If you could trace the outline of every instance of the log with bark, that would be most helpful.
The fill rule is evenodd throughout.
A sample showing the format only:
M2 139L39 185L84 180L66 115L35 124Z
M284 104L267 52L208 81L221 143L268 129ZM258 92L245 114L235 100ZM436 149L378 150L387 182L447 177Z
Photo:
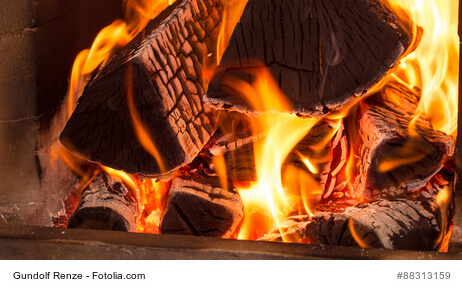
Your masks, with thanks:
M374 198L380 195L385 196L397 196L420 189L440 170L445 163L454 153L454 140L449 136L439 131L434 130L428 118L424 113L419 113L416 117L419 98L416 93L401 85L394 83L390 83L375 95L361 101L358 111L358 134L353 137L358 158L357 176L353 186L356 193L368 198Z
M205 100L214 107L254 113L261 108L251 108L246 98L233 88L233 79L238 79L252 83L255 78L255 71L266 66L292 105L294 112L300 115L320 116L342 107L354 96L360 96L385 76L388 70L393 67L407 49L412 49L411 44L413 39L411 22L403 12L395 14L384 0L352 0L348 1L318 0L309 1L303 0L284 1L254 0L248 2L242 16L233 33L228 46L209 86Z
M130 173L139 173L152 176L166 175L193 160L215 131L215 114L209 107L203 104L201 98L205 92L204 83L201 76L203 64L207 62L205 58L213 57L220 28L223 6L220 0L178 0L149 23L144 31L137 36L111 59L94 78L85 89L72 116L60 136L60 142L67 148L76 154L95 162ZM144 131L146 145L139 141L141 133L137 130ZM152 147L156 147L159 157L152 153ZM134 120L138 120L139 127L134 129Z
M220 184L220 178L214 174L210 176L198 171L191 174L187 173L180 176L176 176L173 180L169 196L168 204L162 216L159 229L161 233L168 234L174 234L204 236L227 238L233 233L243 217L243 202L236 190L230 181L226 185Z
M91 182L83 192L80 202L77 208L70 218L67 227L72 228L97 229L107 230L128 231L133 232L137 229L139 210L139 194L135 189L127 187L124 182L106 173L99 173Z
M313 244L318 244L348 246L356 246L393 249L412 250L434 250L439 246L443 235L448 231L449 225L448 221L452 220L453 208L443 207L436 199L436 195L443 186L433 183L428 190L424 190L417 194L397 198L377 199L372 202L355 205L345 206L339 212L331 211L320 211L311 216L292 216L279 223L283 233L283 236L278 229L274 229L261 240L274 241L306 242Z

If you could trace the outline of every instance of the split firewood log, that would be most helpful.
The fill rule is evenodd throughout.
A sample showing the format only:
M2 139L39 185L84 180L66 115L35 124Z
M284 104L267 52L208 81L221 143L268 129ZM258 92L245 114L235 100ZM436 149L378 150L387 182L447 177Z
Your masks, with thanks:
M420 189L438 172L454 152L455 143L451 137L439 131L433 129L428 117L424 113L416 114L419 97L406 87L394 83L390 83L374 96L361 101L358 111L358 132L354 139L356 151L358 158L357 176L353 186L356 193L368 198L374 198L380 195L385 196L397 196Z
M115 177L105 173L99 173L83 192L79 205L75 211L69 219L67 227L72 228L97 229L135 232L138 224L139 202L139 194L135 189L127 187L124 182Z
M282 241L284 236L284 241L299 242L307 242L311 244L319 244L349 246L356 246L408 250L435 250L441 241L443 234L447 232L449 227L449 222L452 218L453 208L442 207L436 200L436 192L423 191L418 195L404 197L400 198L378 199L372 202L353 206L347 206L344 211L336 212L327 212L323 211L317 212L311 217L306 215L292 216L279 223L283 236L278 229L274 229L260 240L273 241Z
M76 154L95 162L133 174L138 173L156 177L170 173L193 160L215 131L215 113L207 106L203 104L201 98L206 93L202 77L202 68L207 56L213 57L220 28L223 6L220 0L179 0L149 22L145 30L136 37L112 58L101 70L85 89L72 116L60 136L60 142L67 148Z
M238 181L256 181L254 143L263 141L265 137L265 132L255 135L248 131L242 132L222 134L218 130L207 150L214 156L223 155L226 166L226 173L230 179ZM321 121L315 125L305 137L298 143L287 157L284 163L284 167L291 166L301 169L309 170L303 160L304 157L311 161L320 170L314 175L318 178L329 169L332 158L332 143L335 138L330 139L329 135L336 134L336 136L343 132L343 126L338 127L334 124L325 121Z
M208 176L203 173L196 172L194 173L174 177L169 195L169 200L166 208L162 216L159 228L160 232L164 234L174 234L204 236L227 238L233 233L243 217L243 201L230 181L225 185L221 184L218 176Z
M245 113L254 113L261 108L252 108L246 98L233 88L233 80L237 79L252 83L255 79L254 72L266 66L292 105L293 112L302 115L319 117L342 107L354 96L361 96L388 72L411 45L413 39L411 22L405 13L394 13L385 0L317 0L311 1L301 0L285 1L253 0L248 2L242 16L233 33L228 46L209 86L205 100L215 108L235 110Z

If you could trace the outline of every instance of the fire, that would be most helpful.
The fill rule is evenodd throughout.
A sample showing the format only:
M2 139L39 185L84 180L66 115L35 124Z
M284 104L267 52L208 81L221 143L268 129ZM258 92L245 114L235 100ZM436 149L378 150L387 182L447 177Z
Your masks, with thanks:
M364 248L368 248L369 246L364 240L360 238L354 227L354 223L352 219L350 218L348 221L348 226L351 234L354 239L360 247Z
M265 136L254 144L257 181L249 184L234 183L244 202L244 218L237 234L238 239L258 239L274 227L278 227L284 218L294 213L312 215L315 201L320 199L323 190L314 177L320 171L315 162L298 151L294 152L306 166L307 171L289 166L283 170L284 161L296 145L320 120L312 118L301 118L289 113L270 113L275 111L290 112L291 107L266 68L252 68L251 73L255 80L252 84L229 77L222 81L245 96L248 103L257 111L269 112L257 116L257 122L250 124L254 133L265 132ZM415 51L406 56L392 74L370 90L375 91L391 80L406 84L412 91L420 91L422 95L418 110L429 116L434 128L455 136L457 121L458 74L459 40L457 33L457 2L449 0L388 0L392 6L402 9L425 32ZM126 20L117 20L99 33L90 49L82 51L76 58L72 72L67 102L69 117L74 109L75 103L88 81L89 76L119 48L126 44L145 27L146 23L173 2L172 0L127 0ZM103 167L106 173L120 177L128 187L140 191L140 221L137 232L158 233L158 228L171 183L150 179L140 180L122 172ZM217 48L217 63L219 63L236 24L248 0L233 0L226 2ZM155 145L136 110L133 95L133 84L127 75L128 104L138 138L143 147L154 156L164 173L165 167ZM324 117L334 124L333 131L320 142L312 146L313 150L323 150L337 133L344 118L351 117L359 99L340 112ZM228 188L224 156L216 156L213 160L213 165L219 174L222 188ZM441 209L442 228L446 228L448 221L445 214L448 205L450 193L443 191L438 194L437 202ZM350 144L349 155L345 171L350 188L356 161L353 153L353 144ZM382 164L380 170L385 171L423 157L416 155L400 163L391 162ZM353 220L349 220L351 234L360 246L367 247L354 230ZM77 166L72 169L82 176L89 176ZM74 164L67 154L60 151L62 158ZM409 136L419 137L410 125ZM440 244L446 232L442 231L436 243ZM211 78L207 69L202 77ZM289 241L281 230L283 241ZM83 178L86 184L90 177Z
M372 88L370 92L375 91L392 81L407 85L411 90L421 92L421 99L415 116L409 127L409 136L411 140L400 149L403 156L410 156L401 160L388 160L380 165L379 171L384 172L407 163L419 160L427 155L425 152L414 152L413 142L419 142L421 138L413 126L422 111L428 116L434 128L455 137L457 122L458 73L459 41L457 30L457 1L436 1L410 0L404 1L390 0L390 4L400 13L407 13L415 24L413 35L417 35L417 25L423 28L424 34L415 50L402 59L396 70L381 82ZM272 215L272 221L266 223L278 224L288 213L293 211L297 201L292 195L301 197L307 214L312 215L306 193L302 189L291 186L289 196L285 190L289 187L283 183L281 177L281 170L284 160L292 149L315 124L315 120L311 119L302 120L286 114L273 115L266 114L259 117L261 129L268 133L263 142L255 145L255 159L258 181L249 188L239 189L246 205L251 204L250 209L246 209L245 218L250 214L255 214L255 208L267 208ZM258 80L254 86L236 81L230 81L229 85L235 88L242 88L238 91L247 97L247 101L256 109L262 111L269 111L276 108L281 111L288 111L288 107L283 96L265 72L259 72L256 76ZM349 115L356 104L352 104L340 112L324 117L331 120L341 120ZM356 160L351 153L346 168L348 180L352 180ZM249 238L250 226L244 219L239 238ZM299 156L311 173L316 173L317 169L307 158L298 152ZM357 236L355 232L351 231L357 242L363 247L367 246ZM308 178L298 178L309 184L313 182ZM447 220L443 217L443 228L447 227ZM293 135L283 128L291 128ZM301 172L291 172L294 177ZM443 199L441 192L437 200ZM335 133L326 141L326 143L332 139ZM448 204L441 200L439 204ZM354 229L350 220L350 229ZM318 144L322 149L325 144ZM438 242L442 240L444 231ZM350 152L353 152L352 148L350 143ZM313 195L317 190L312 190ZM291 178L293 183L295 178ZM256 204L257 199L260 204Z
M282 166L287 156L295 146L310 130L316 124L318 120L310 118L304 119L288 113L275 114L271 113L259 115L258 122L254 124L253 132L266 132L265 138L254 145L257 181L247 188L237 188L244 202L245 206L244 220L238 239L250 239L249 227L253 226L248 221L255 212L271 213L271 218L266 218L264 228L270 228L277 224L293 210L298 201L285 193L281 173ZM253 85L238 79L230 78L225 80L226 84L234 88L243 95L252 107L260 111L279 111L286 112L291 110L284 96L266 68L255 68L251 73L257 79Z
M89 76L119 48L121 48L134 38L146 25L148 21L156 16L169 5L173 3L173 0L158 0L154 1L140 0L126 0L126 11L125 20L118 19L108 26L102 29L96 37L90 49L82 50L75 59L71 74L70 83L67 99L68 113L68 117L70 117L75 108L75 103L80 95L88 81Z
M96 37L91 48L81 51L77 56L74 62L71 74L69 89L67 95L67 112L69 118L74 110L76 102L82 93L92 73L103 65L116 50L124 46L143 30L149 20L155 17L175 1L171 0L158 0L154 1L144 0L126 0L125 20L119 19L101 30ZM130 190L137 191L141 188L140 219L147 226L140 226L138 230L145 232L156 232L161 209L160 194L164 194L160 185L150 187L146 185L150 181L144 181L140 187L135 181L135 178L123 172L106 167L102 167L107 173L121 179ZM94 176L93 170L84 167L82 160L59 145L55 143L50 154L53 158L60 157L81 179L75 195L78 202L80 195L87 186ZM127 86L129 107L137 135L141 143L156 159L162 171L165 171L162 160L157 151L135 108L131 82L129 81ZM155 201L152 206L146 207L147 201ZM155 227L150 225L157 222Z
M416 50L403 59L393 77L402 83L407 84L410 89L418 88L422 95L418 109L428 115L434 128L452 136L456 136L458 107L459 43L458 30L458 1L446 0L388 0L392 6L403 9L415 24L423 28L423 36Z
M223 16L221 29L218 37L217 52L217 63L220 63L223 54L228 44L235 27L248 1L249 0L229 0L225 2L225 7Z
M159 233L159 229L160 219L163 211L166 205L168 194L170 187L170 182L158 181L151 179L147 179L142 181L141 185L139 186L140 190L141 199L140 203L141 203L140 213L138 226L137 228L137 232L148 233Z
M143 122L140 115L137 111L134 98L133 87L132 67L130 66L128 69L126 78L127 100L129 110L137 138L140 143L143 147L150 155L154 157L162 173L166 173L166 168L161 155L160 154L148 129Z
M448 240L449 240L449 236L447 231L445 230L448 228L448 224L450 221L447 214L448 208L452 199L452 192L446 187L445 186L438 194L436 198L436 203L439 209L440 213L440 223L441 229L440 234L436 241L435 242L435 246L440 245L440 248L444 248L445 245L444 245L443 241Z

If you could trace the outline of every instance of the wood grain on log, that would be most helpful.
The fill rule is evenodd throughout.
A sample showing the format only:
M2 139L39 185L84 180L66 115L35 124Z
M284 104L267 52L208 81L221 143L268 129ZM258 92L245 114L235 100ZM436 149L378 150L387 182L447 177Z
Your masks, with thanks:
M281 223L285 238L294 242L307 241L312 244L319 244L349 246L357 246L358 244L352 234L351 227L359 239L361 244L367 247L409 250L435 250L441 227L438 220L439 215L436 208L416 198L397 198L395 199L378 199L373 202L357 206L348 207L345 211L340 213L326 212L315 213L312 217L306 216L295 216L288 218ZM281 241L282 237L278 230L274 230L261 240Z
M218 176L210 176L195 174L191 176L179 176L174 178L169 195L169 199L167 207L162 216L159 229L161 233L218 237L227 238L233 233L243 216L243 202L236 190L232 187L232 183L228 182L228 189L222 189Z
M136 231L138 222L139 200L138 194L127 188L123 182L105 173L100 173L89 185L83 193L79 204L76 210L70 218L68 224L68 228L102 229L107 230L129 231L132 232Z
M379 195L396 196L422 188L442 167L449 157L453 155L455 145L452 138L441 132L433 129L428 117L423 112L415 119L418 101L418 97L408 89L398 84L389 84L374 96L362 101L359 108L358 117L358 124L359 132L355 138L355 153L358 157L357 176L353 186L357 194L360 194L367 198L373 198Z
M117 169L121 169L128 173L138 173L154 176L170 173L193 160L215 131L215 115L210 108L202 103L201 98L205 89L201 74L204 57L214 52L221 23L222 5L219 0L179 0L168 8L148 24L145 33L141 33L132 41L114 56L85 89L73 114L60 137L60 142L71 151L92 161ZM152 142L157 149L165 168L163 173L158 161L140 144L134 127L128 99L132 93L134 108ZM132 90L128 93L127 82Z
M252 83L254 75L255 68L267 67L292 105L294 112L301 115L321 116L346 104L354 96L360 96L381 79L411 45L412 40L410 19L398 19L383 0L328 1L324 0L302 0L284 1L254 0L248 2L241 18L235 29L228 46L210 84L205 100L214 107L253 113L261 108L251 108L245 97L239 94L229 82L233 77Z

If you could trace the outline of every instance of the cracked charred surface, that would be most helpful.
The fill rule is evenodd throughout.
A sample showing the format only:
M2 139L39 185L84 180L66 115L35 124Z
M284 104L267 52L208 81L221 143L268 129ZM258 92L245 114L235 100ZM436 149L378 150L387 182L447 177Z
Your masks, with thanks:
M131 190L125 186L123 182L105 173L99 173L84 191L78 207L70 218L68 224L68 228L100 229L136 232L138 220L138 210L139 194L135 191Z
M368 198L374 198L378 196L398 196L421 189L443 166L453 154L455 149L454 140L449 136L439 131L434 130L427 116L423 113L415 116L419 99L418 95L403 86L396 84L389 84L375 95L361 102L358 111L358 134L354 137L355 153L358 157L357 174L353 187L356 193Z
M233 233L241 220L243 216L243 201L230 181L227 190L222 188L218 176L208 176L203 174L196 173L187 176L185 175L174 177L169 195L169 202L163 214L159 228L160 232L164 234L174 234L204 236L227 238Z
M343 212L317 212L312 217L306 216L293 216L281 222L281 227L284 232L285 238L293 242L307 241L312 244L318 244L348 246L357 246L358 244L353 236L351 229L361 242L363 247L409 250L433 250L437 247L437 243L442 226L439 220L438 208L434 202L435 195L429 200L410 197L391 199L378 199L373 202L356 206L347 207ZM276 228L261 240L282 241L282 236Z
M73 114L60 136L61 143L74 153L95 162L130 173L138 173L155 177L165 176L193 160L215 131L215 114L209 107L203 104L201 98L206 91L201 76L204 57L214 52L220 28L223 6L219 0L179 0L163 12L148 24L145 34L141 33L131 42L115 55L85 89ZM164 173L155 158L145 150L138 140L133 124L127 99L132 92L135 110L158 151L165 167ZM127 82L131 82L134 91L127 92ZM131 78L126 74L131 70Z
M413 39L411 25L409 19L399 19L382 0L339 1L309 0L282 1L254 0L249 1L238 24L235 29L228 46L210 84L205 100L215 108L235 110L246 113L255 113L256 108L251 108L246 98L232 88L233 79L238 79L253 83L255 68L267 67L283 92L291 103L293 112L301 115L318 117L342 107L354 96L359 96L385 76L388 70L393 67L410 45Z

